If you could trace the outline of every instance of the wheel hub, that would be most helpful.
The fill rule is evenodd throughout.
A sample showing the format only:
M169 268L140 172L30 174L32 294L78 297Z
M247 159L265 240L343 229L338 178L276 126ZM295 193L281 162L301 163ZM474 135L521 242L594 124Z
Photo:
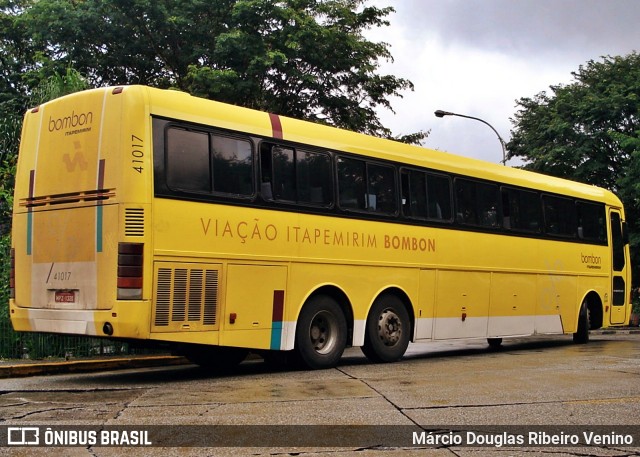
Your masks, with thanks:
M379 337L386 346L392 346L398 343L402 335L402 323L398 316L390 310L385 310L380 316L378 328Z

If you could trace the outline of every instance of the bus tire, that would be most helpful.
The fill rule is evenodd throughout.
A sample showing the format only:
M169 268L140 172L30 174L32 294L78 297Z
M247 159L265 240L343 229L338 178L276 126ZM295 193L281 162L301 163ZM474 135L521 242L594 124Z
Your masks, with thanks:
M410 318L403 302L396 295L386 294L377 298L370 311L366 323L364 344L361 349L367 358L374 363L385 363L399 361L406 351L410 338Z
M299 361L306 367L312 369L323 369L335 367L343 354L347 340L347 328L346 319L342 310L334 299L326 295L318 295L310 298L303 307L296 326L296 341L295 345Z
M574 343L581 344L585 344L589 342L589 338L590 318L588 307L585 300L582 304L578 318L578 322L577 331L573 335L573 339Z

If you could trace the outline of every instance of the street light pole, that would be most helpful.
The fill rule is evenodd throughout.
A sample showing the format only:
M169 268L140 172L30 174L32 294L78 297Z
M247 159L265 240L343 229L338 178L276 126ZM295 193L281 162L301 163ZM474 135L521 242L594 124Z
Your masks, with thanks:
M495 128L485 120L476 117L440 110L436 110L434 113L436 117L441 118L445 116L455 116L475 120L483 123L492 129L497 136L500 142L502 148L503 158L501 162L504 165L506 165L506 143Z

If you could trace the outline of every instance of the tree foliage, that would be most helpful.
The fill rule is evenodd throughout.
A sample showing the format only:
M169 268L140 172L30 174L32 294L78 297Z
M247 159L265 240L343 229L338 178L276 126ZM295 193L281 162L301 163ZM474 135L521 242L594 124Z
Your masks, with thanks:
M379 106L391 109L389 98L413 87L410 81L395 76L378 74L380 61L392 58L387 44L368 41L363 34L366 30L387 25L386 17L393 9L365 6L365 0L98 0L88 1L66 0L0 0L4 5L1 20L8 38L0 44L8 58L0 63L0 75L15 92L26 92L34 80L42 79L42 74L63 73L66 68L73 67L85 75L92 86L119 84L145 84L165 88L174 87L196 95L298 118L307 119L389 138L392 133L380 123L376 111Z
M623 200L631 233L632 251L637 259L640 239L640 55L635 52L625 56L605 57L600 61L589 61L573 73L574 82L566 85L550 86L551 93L542 92L531 98L523 98L518 101L519 109L512 120L512 138L508 145L509 157L521 157L525 162L525 168L556 176L564 177L604 187L616 192Z

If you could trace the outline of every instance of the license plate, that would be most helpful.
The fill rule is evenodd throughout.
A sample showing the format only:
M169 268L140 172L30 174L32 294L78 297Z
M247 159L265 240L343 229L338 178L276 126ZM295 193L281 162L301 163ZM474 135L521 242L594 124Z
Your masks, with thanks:
M58 303L74 303L75 301L75 292L73 291L56 291L55 294L55 302Z

